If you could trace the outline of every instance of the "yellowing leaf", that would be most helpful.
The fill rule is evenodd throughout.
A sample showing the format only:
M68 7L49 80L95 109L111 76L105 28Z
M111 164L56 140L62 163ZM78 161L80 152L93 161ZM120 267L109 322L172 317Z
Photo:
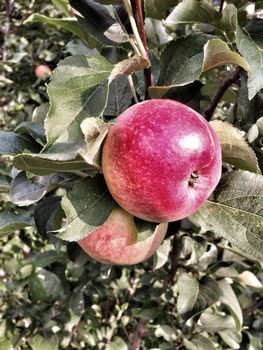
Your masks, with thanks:
M204 49L204 58L202 70L203 72L216 67L228 64L233 64L241 67L245 70L249 72L250 71L250 67L246 60L242 56L235 52L231 50L228 46L223 40L217 38L209 41L205 44Z
M209 122L213 128L219 140L221 146L222 152L222 157L223 161L232 165L233 165L239 169L246 170L260 174L261 172L259 168L256 155L252 149L247 143L243 137L239 130L230 124L217 120Z

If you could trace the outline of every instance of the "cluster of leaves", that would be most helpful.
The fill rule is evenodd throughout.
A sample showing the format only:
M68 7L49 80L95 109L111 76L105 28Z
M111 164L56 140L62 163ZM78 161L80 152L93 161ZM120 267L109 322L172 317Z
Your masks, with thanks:
M52 0L53 6L37 4L27 7L16 2L13 22L18 29L2 39L12 54L2 63L5 91L3 98L3 127L10 130L0 132L1 175L0 179L1 203L0 221L1 245L1 298L0 349L23 348L42 349L71 348L126 349L141 344L141 349L160 348L213 349L228 348L261 349L259 333L262 326L257 305L262 287L261 261L263 256L263 239L262 199L263 179L261 173L263 165L262 150L263 85L262 2L256 2L252 17L247 12L247 1L227 1L221 13L217 2L188 0L144 1L145 24L150 50L150 61L141 55L121 1L74 1ZM114 205L103 180L100 167L100 150L111 120L137 100L144 100L145 94L153 98L171 98L187 104L210 118L208 111L216 96L224 87L219 81L227 81L232 66L238 66L236 85L227 91L215 111L212 124L220 140L224 162L224 175L212 198L186 222L182 222L171 249L171 238L166 239L152 262L133 268L107 270L84 255L74 242L104 222ZM57 64L47 88L24 68L44 59L53 67ZM142 70L149 68L150 62L155 84L146 91ZM26 43L30 42L30 47L12 46L12 36ZM13 62L17 50L20 55L20 61ZM23 98L13 101L18 91ZM21 36L21 31L30 33L28 37ZM71 242L64 244L58 237ZM42 240L34 231L36 226ZM39 106L32 111L37 101Z

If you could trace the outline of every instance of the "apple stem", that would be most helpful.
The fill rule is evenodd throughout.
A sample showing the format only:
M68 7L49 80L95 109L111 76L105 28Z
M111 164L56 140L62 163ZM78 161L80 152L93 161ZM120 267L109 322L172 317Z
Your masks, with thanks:
M233 84L237 81L242 70L242 68L238 66L232 73L232 74L225 79L220 85L219 88L212 97L211 102L207 109L204 111L204 115L207 120L210 121L215 110L217 106L227 89Z

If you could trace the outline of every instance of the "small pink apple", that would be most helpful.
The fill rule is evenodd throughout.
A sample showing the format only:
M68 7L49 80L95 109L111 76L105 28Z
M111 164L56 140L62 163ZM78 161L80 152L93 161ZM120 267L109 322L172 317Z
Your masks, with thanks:
M43 80L44 80L49 76L51 75L51 70L48 66L43 64L40 64L35 67L35 75L39 78Z
M206 201L217 185L221 176L221 151L219 142L214 131L207 121L197 112L185 105L171 100L159 99L155 99L139 103L129 108L118 117L115 124L111 127L104 143L102 154L102 169L108 187L113 197L121 207L133 215L142 219L155 222L169 222L181 219L191 215Z
M133 265L147 260L157 249L164 239L168 225L164 223L157 225L154 233L144 241L137 242L137 233L138 231L135 225L133 216L119 207L114 209L104 224L96 229L78 242L82 249L89 255L96 260L102 263L114 265Z

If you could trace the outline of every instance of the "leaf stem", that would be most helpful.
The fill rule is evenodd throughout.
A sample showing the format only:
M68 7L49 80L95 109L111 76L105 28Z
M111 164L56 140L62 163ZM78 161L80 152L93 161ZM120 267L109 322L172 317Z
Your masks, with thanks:
M135 103L138 103L139 102L137 97L136 92L134 85L133 78L132 80L132 75L128 75L128 79L130 87Z
M222 13L224 5L224 0L221 0L219 12Z
M127 12L128 16L132 29L136 42L138 46L139 51L141 55L142 56L147 59L148 59L148 56L142 41L137 27L135 19L133 15L132 7L130 1L131 0L123 0L124 5Z
M215 110L218 104L226 91L230 86L236 82L242 70L242 68L238 66L232 73L232 74L225 79L220 85L218 89L213 96L211 100L211 102L207 109L205 110L204 115L207 120L210 121Z
M149 50L148 48L146 35L145 31L144 22L142 9L141 0L131 0L132 9L134 14L135 19L141 39L145 49L147 56L148 60L149 58ZM148 99L148 88L154 84L152 84L152 80L151 67L144 69L145 82L146 92L146 96Z

